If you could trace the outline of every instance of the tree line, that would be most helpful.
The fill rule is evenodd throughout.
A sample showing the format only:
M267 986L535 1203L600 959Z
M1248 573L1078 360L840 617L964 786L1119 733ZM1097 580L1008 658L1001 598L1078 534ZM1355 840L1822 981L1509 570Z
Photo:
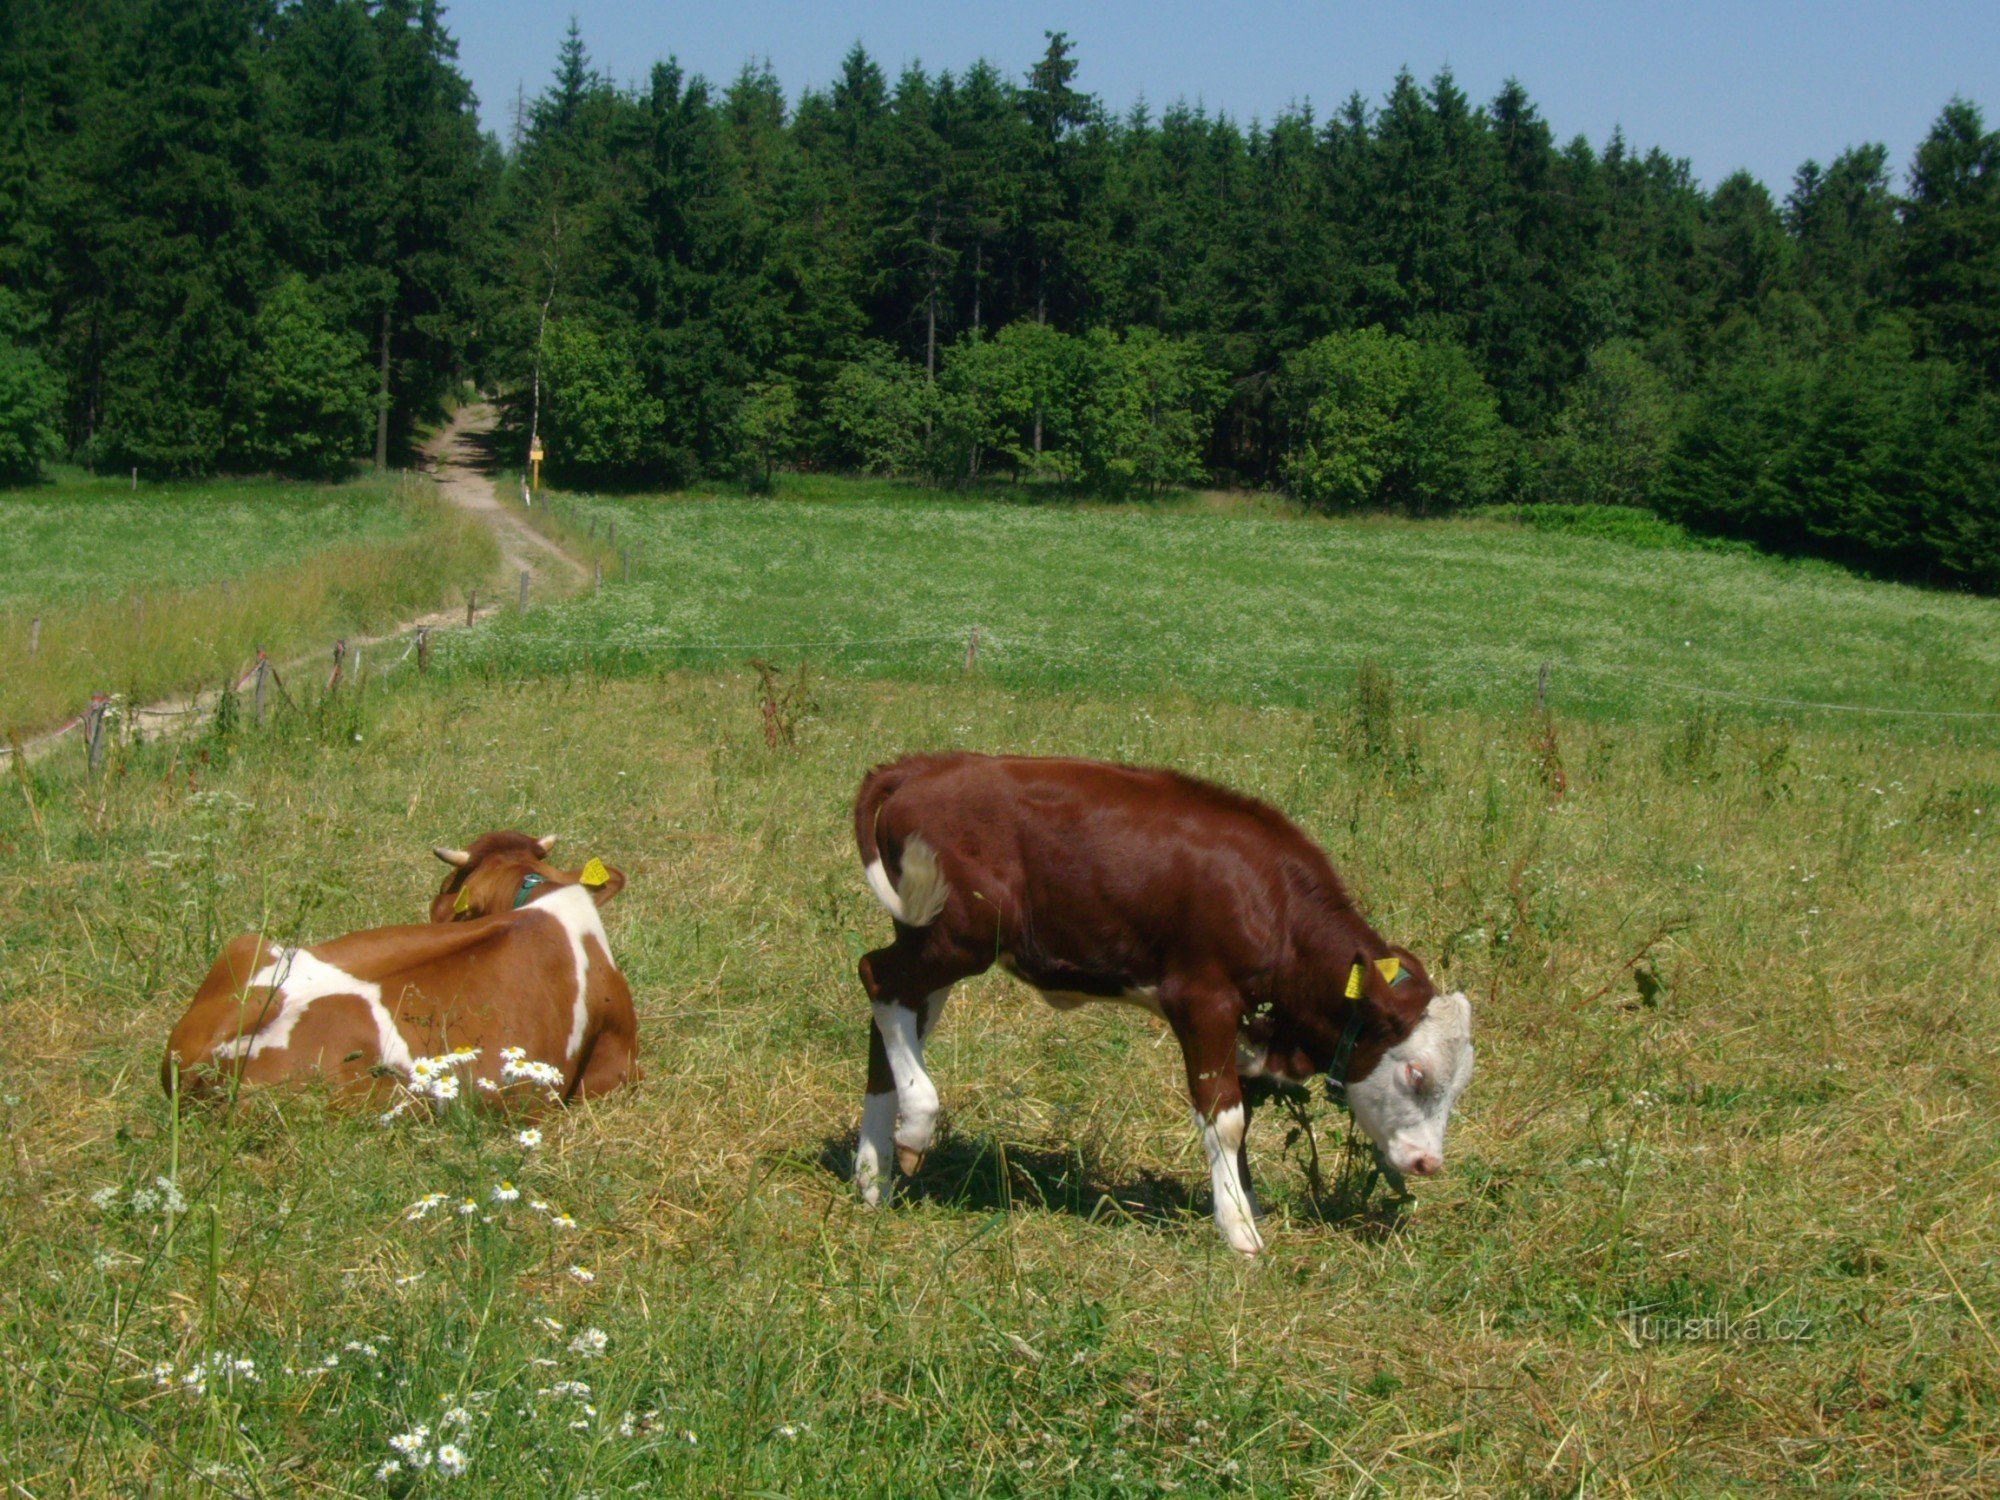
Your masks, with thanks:
M1013 478L1112 496L1203 483L1281 486L1311 506L1439 512L1505 500L1644 505L1698 527L1943 583L2000 587L2000 140L1971 101L1948 102L1899 183L1880 145L1802 165L1782 199L1745 173L1706 189L1664 150L1559 138L1516 82L1479 105L1448 74L1249 124L1187 104L1113 112L1079 86L1079 58L1061 33L1020 79L986 65L889 73L857 45L829 84L789 99L766 67L716 85L667 61L628 85L594 67L574 24L540 93L513 101L503 142L481 134L435 0L3 0L22 40L0 63L16 111L0 125L0 427L0 461L19 470L53 453L166 473L233 467L310 469L393 455L460 377L503 392L510 443L542 439L557 479L596 486L665 486L720 473L764 484L785 465L902 474L944 486Z

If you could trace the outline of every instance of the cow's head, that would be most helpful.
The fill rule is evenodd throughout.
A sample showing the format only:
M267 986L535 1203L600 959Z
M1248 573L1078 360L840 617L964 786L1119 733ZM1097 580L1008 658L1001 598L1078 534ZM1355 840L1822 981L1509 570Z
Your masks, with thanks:
M1470 1004L1463 992L1437 993L1417 960L1404 949L1393 948L1393 964L1357 956L1358 982L1368 1014L1387 1019L1389 1029L1354 1051L1345 1093L1355 1120L1373 1142L1384 1164L1397 1174L1432 1175L1442 1168L1449 1113L1471 1078L1474 1065Z
M465 849L434 847L434 854L453 869L431 905L430 919L436 923L471 920L527 905L569 885L585 887L600 907L625 887L625 874L593 858L577 871L563 871L545 862L555 842L554 835L538 839L513 831L485 833Z

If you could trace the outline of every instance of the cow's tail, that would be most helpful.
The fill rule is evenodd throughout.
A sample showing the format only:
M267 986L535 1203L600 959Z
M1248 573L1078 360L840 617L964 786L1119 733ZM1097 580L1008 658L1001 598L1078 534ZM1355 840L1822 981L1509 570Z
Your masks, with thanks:
M895 920L910 927L927 927L942 914L950 889L939 867L934 847L919 833L910 833L892 853L898 854L899 878L891 879L877 834L883 807L914 770L905 764L878 767L865 778L855 804L855 833L865 875L871 891Z

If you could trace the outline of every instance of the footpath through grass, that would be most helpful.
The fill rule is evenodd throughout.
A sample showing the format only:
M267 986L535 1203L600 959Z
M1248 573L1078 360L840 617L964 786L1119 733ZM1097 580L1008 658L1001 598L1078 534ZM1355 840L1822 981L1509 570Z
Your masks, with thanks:
M1999 750L1709 713L1629 726L1557 718L1554 743L1517 713L1415 710L1377 688L1293 708L1013 691L946 672L927 684L824 679L775 722L797 745L770 749L750 673L413 684L236 736L119 749L99 784L45 762L0 795L0 961L11 1046L0 1062L0 1466L24 1493L453 1494L1069 1495L1991 1493L2000 1482L2000 1084ZM1279 1112L1259 1114L1251 1146L1273 1214L1266 1257L1243 1264L1212 1233L1175 1050L1155 1022L1118 1007L1060 1017L996 977L963 986L931 1048L947 1123L925 1172L884 1212L858 1207L843 1182L864 1076L866 1009L852 965L889 931L854 867L846 807L863 768L902 749L956 744L1173 763L1271 797L1323 840L1381 926L1474 995L1480 1069L1455 1121L1447 1170L1400 1213L1343 1183L1339 1118L1319 1110L1324 1197ZM539 1145L478 1116L395 1126L282 1091L175 1122L154 1077L163 1036L223 939L248 927L288 940L420 917L439 874L426 848L502 825L558 834L572 866L595 853L631 876L606 920L641 1009L642 1085L542 1122Z
M278 660L343 633L375 631L462 594L492 570L498 555L484 530L441 503L426 480L369 478L338 486L250 480L129 486L71 475L58 484L0 494L0 736L27 735L70 718L95 690L135 703L218 684L241 671L261 644Z
M1676 720L1708 693L1942 712L2000 713L2000 602L1859 580L1826 565L1707 550L1670 551L1483 520L1414 523L1389 519L1328 521L1165 508L1063 507L915 496L853 481L850 500L557 500L552 523L565 534L636 549L633 585L540 612L460 646L459 659L505 672L705 666L759 652L836 671L929 680L964 654L969 628L981 628L980 661L995 680L1026 689L1131 694L1177 691L1205 700L1304 706L1346 687L1361 662L1375 661L1428 707L1514 708L1526 702L1546 661L1557 706L1603 719Z

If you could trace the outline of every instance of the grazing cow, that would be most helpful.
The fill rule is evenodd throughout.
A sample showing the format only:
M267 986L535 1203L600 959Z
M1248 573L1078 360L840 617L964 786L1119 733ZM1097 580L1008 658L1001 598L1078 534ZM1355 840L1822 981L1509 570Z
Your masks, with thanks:
M1215 1222L1230 1246L1248 1255L1262 1248L1247 1167L1244 1077L1304 1082L1330 1072L1393 1179L1440 1170L1448 1113L1473 1072L1469 1001L1460 993L1437 995L1422 965L1405 949L1387 944L1360 914L1322 852L1280 813L1258 801L1174 772L1083 761L951 753L912 756L869 772L856 799L855 831L868 885L895 920L895 941L862 957L859 975L873 1006L868 1081L853 1175L865 1201L880 1202L891 1144L902 1171L913 1174L931 1143L939 1102L921 1055L953 984L998 964L1063 1011L1095 999L1133 1004L1164 1018L1181 1044L1195 1117L1212 1169Z
M624 888L625 876L593 858L579 871L561 871L544 862L554 840L494 831L463 850L434 850L453 869L431 907L431 925L392 926L359 932L309 947L284 948L252 933L231 940L170 1036L161 1075L166 1088L211 1093L233 1078L252 1085L313 1075L360 1093L387 1076L428 1084L440 1074L420 1061L458 1052L448 1072L491 1094L523 1081L545 1084L564 1098L600 1095L635 1077L636 1019L628 987L611 954L598 909Z

